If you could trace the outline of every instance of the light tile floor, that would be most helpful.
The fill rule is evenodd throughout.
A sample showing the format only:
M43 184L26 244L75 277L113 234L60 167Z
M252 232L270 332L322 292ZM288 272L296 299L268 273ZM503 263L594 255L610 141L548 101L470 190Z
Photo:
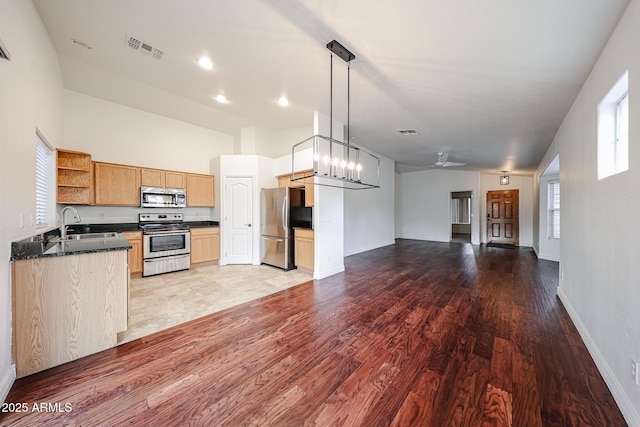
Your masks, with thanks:
M132 278L130 285L129 329L119 336L119 344L124 343L215 312L274 293L287 288L312 280L312 275L297 270L285 271L270 266L238 265L207 265L184 271L142 278Z

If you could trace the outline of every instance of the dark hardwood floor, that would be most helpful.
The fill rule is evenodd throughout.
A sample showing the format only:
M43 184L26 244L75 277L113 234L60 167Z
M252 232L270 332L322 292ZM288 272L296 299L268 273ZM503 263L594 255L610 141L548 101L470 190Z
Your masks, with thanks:
M17 381L6 402L27 403L27 413L0 414L0 424L15 426L70 425L85 426L162 425L389 426L626 426L624 419L556 294L558 263L538 260L529 248L512 250L464 244L398 240L397 244L346 258L346 272L320 281L311 282L170 329ZM43 402L59 412L33 412Z

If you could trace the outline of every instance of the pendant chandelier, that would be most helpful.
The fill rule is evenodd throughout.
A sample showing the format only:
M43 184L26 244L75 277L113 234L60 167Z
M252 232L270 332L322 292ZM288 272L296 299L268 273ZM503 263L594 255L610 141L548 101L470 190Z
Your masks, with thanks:
M349 189L360 189L379 188L379 177L380 161L378 157L361 148L350 144L350 113L349 109L350 83L350 62L356 56L334 40L327 44L327 48L332 52L330 59L330 131L329 136L315 135L293 146L292 151L292 169L291 180L302 183ZM333 58L334 54L347 63L347 112L346 143L333 138ZM297 173L296 169L305 169L308 171L303 174ZM310 171L309 166L312 162L313 167ZM298 165L306 165L302 167Z

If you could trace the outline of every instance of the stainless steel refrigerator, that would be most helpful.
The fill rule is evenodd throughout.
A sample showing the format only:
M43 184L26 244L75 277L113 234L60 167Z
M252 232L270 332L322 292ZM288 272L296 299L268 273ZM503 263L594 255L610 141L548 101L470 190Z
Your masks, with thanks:
M292 212L295 219L297 210L304 209L304 191L300 188L279 187L270 189L262 189L261 194L261 263L270 265L288 270L295 268L294 259L294 239L292 225Z

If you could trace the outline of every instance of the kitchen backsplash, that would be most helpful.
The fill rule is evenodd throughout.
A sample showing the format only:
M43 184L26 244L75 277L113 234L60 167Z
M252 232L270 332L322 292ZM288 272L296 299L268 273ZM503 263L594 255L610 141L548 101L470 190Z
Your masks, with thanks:
M78 212L81 218L81 223L86 224L115 223L137 223L139 213L182 213L184 221L219 221L218 208L189 208L177 209L173 208L159 209L132 207L104 206L84 206L74 205ZM73 220L72 212L66 212L66 222L70 224ZM58 218L61 211L66 205L57 205L58 209Z

